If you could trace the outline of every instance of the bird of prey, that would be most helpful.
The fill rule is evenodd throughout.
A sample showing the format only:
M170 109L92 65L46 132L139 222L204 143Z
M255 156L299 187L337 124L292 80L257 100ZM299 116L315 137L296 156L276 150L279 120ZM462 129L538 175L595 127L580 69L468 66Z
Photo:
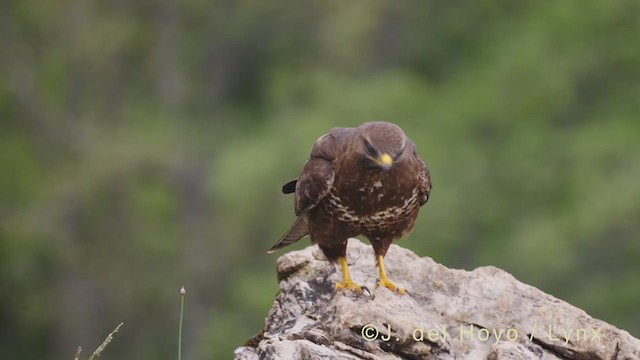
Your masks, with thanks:
M352 237L363 235L370 241L375 253L379 275L377 286L382 286L401 294L406 292L390 281L386 273L383 259L392 242L407 235L412 231L421 206L427 202L432 187L428 167L416 152L416 147L399 126L391 123L378 121L365 123L356 128L333 128L316 141L299 177L283 186L283 194L294 193L295 211L298 218L287 232L268 252L274 252L310 235L311 241L319 246L329 261L340 263L343 279L335 288L363 292L363 288L351 280L346 258L347 240Z

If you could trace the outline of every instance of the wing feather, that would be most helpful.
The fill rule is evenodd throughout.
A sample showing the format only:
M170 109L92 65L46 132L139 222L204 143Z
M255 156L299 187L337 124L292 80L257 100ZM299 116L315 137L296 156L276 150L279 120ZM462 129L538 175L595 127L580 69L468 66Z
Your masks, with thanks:
M413 155L417 161L418 169L418 188L419 202L420 206L426 204L429 198L432 188L432 184L429 169L427 165L421 157L417 154L417 150L414 143L412 141L413 151Z
M273 253L280 249L285 247L296 242L309 234L308 227L304 218L304 216L299 216L294 223L287 232L283 235L279 241L268 250L268 253Z
M310 157L304 167L296 185L295 198L295 211L298 216L315 207L322 199L328 195L333 185L334 177L335 173L334 162L343 152L349 138L354 132L355 128L334 128L328 133L320 137L315 143L312 149Z
M306 163L298 179L289 182L283 186L283 193L295 192L295 212L298 218L287 232L268 252L271 253L292 244L309 234L308 227L305 218L306 213L315 207L330 193L333 183L335 174L334 161L343 151L349 137L355 129L351 128L334 128L328 133L322 136L315 142L309 159Z
M419 171L419 186L420 206L426 204L429 198L431 192L432 186L429 170L425 163L423 168ZM424 161L421 162L424 164Z

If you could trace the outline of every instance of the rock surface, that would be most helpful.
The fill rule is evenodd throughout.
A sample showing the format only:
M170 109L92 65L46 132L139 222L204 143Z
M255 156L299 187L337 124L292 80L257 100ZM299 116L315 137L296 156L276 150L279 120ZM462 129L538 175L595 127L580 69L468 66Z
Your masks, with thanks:
M355 282L368 287L372 292L359 295L346 291L335 291L333 284L342 277L336 268L328 263L317 246L285 254L278 259L277 264L280 291L268 316L262 333L234 352L237 360L273 359L516 359L640 359L640 341L624 331L591 317L582 310L520 282L504 271L494 267L484 267L469 271L449 269L428 258L421 258L410 251L394 245L390 248L385 261L390 278L408 291L408 295L397 295L385 288L374 289L377 274L372 248L356 239L350 239L347 253L352 276Z

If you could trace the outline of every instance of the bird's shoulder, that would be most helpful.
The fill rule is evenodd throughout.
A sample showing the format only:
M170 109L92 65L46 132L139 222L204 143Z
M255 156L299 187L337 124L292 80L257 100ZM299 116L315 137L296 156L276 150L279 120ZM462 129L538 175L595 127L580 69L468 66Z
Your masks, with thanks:
M311 151L310 159L320 158L329 161L333 161L341 156L352 137L354 136L357 129L353 128L336 127L331 130L316 140Z

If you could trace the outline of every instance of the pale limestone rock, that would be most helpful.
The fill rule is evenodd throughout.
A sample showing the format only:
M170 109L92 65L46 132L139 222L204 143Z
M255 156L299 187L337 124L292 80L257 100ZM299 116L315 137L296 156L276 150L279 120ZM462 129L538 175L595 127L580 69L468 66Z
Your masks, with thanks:
M264 332L252 340L253 346L240 347L234 352L237 360L270 359L459 359L516 360L543 359L640 359L640 340L602 321L592 318L583 311L528 285L519 282L511 275L495 267L483 267L470 272L446 268L429 258L420 258L410 251L392 244L385 259L390 278L408 290L408 296L397 295L384 288L375 289L377 272L372 247L352 238L349 242L348 257L353 281L370 288L371 293L358 296L350 292L334 290L334 284L341 276L334 266L330 265L316 246L288 253L280 257L277 262L280 291L267 318Z

